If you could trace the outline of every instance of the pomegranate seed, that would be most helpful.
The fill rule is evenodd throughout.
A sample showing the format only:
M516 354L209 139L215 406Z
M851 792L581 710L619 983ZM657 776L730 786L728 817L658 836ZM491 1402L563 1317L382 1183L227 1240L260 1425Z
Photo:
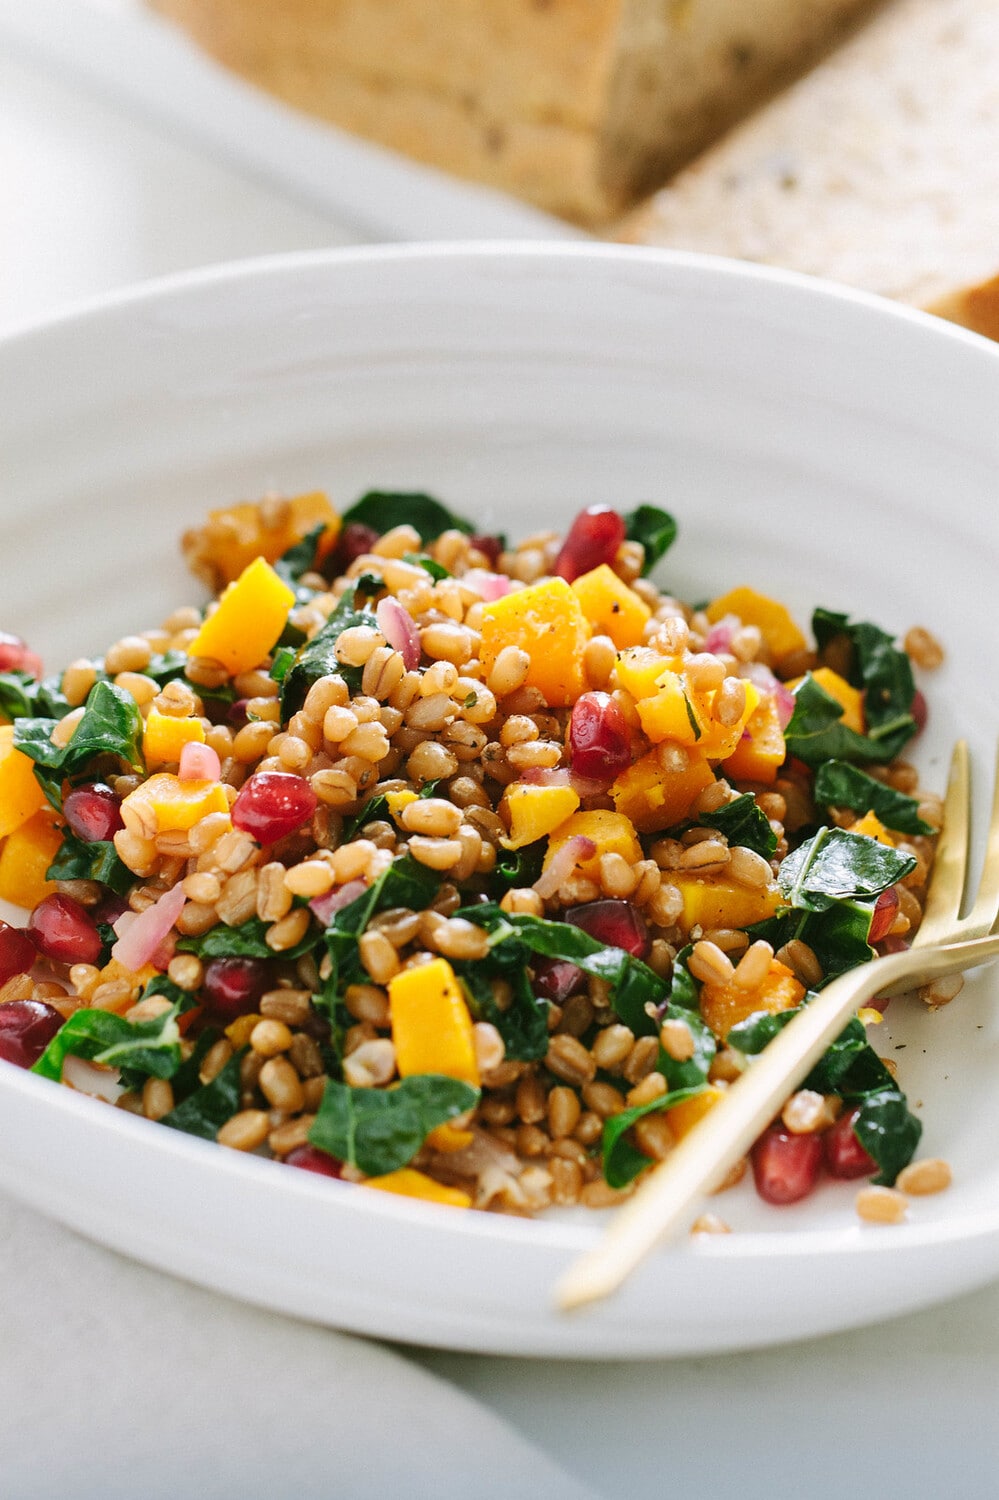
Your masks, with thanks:
M645 922L638 910L625 900L604 899L574 907L565 912L564 920L580 928L601 943L622 949L636 957L645 957L649 948L649 939Z
M569 729L570 766L574 778L607 786L631 765L631 738L624 714L618 702L607 693L594 691L582 694L573 707Z
M502 550L502 541L499 536L486 534L475 534L469 537L470 546L476 549L485 556L490 567L495 570L499 561Z
M582 969L569 961L545 958L540 958L533 965L535 992L543 998L550 1000L557 1004L561 1004L571 995L585 986L585 979Z
M216 1019L227 1025L241 1015L252 1013L269 983L269 972L264 960L246 957L233 956L210 960L205 968L202 985L202 992L207 1007Z
M29 972L36 960L37 955L35 947L25 931L0 920L0 985L5 984L8 980L16 975Z
M592 506L580 513L572 524L556 560L554 573L569 582L603 564L611 565L626 534L625 522L619 513L607 506Z
M788 1204L806 1197L815 1187L823 1155L822 1137L815 1133L795 1135L779 1126L768 1129L755 1144L751 1154L753 1173L757 1191L764 1200L773 1204Z
M892 886L881 892L874 907L867 941L872 945L882 941L888 934L899 908L899 895L896 887Z
M112 926L123 913L129 909L127 901L115 892L107 888L97 904L90 908L90 914L95 924Z
M342 1174L342 1163L327 1153L311 1145L303 1145L292 1150L284 1159L284 1163L319 1175L335 1178L340 1178Z
M842 1179L849 1179L873 1175L877 1170L877 1165L861 1144L852 1127L859 1115L859 1109L853 1109L840 1116L830 1129L822 1137L825 1164L831 1176Z
M103 944L95 923L89 914L78 902L63 894L54 894L44 898L30 915L26 929L38 951L46 957L71 964L80 963L95 964L100 957Z
M64 1017L54 1007L43 1001L30 999L10 1001L0 1006L0 1058L23 1068L30 1068L42 1054L49 1042L63 1024Z
M29 649L21 637L0 631L0 672L23 671L38 680L42 675L43 669L41 660L38 655Z
M928 714L928 704L925 696L920 689L916 689L910 708L910 713L916 724L916 734L921 733L926 725Z
M226 722L232 729L237 731L245 726L248 721L247 706L249 701L246 697L235 700L227 709L226 716Z
M70 828L77 837L86 842L109 841L124 825L121 817L119 800L109 785L101 783L92 783L79 786L68 793L64 800L63 810Z
M358 557L371 552L372 548L379 538L379 533L365 524L358 522L349 522L344 526L332 555L336 573L345 571Z
M250 835L262 845L273 844L295 832L312 817L318 804L317 796L306 780L290 773L265 771L251 776L242 787L232 808L231 815L234 826Z

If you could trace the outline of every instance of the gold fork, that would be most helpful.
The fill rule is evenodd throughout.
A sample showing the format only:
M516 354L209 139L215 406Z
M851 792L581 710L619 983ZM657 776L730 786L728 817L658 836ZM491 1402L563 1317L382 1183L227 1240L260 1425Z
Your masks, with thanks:
M961 740L954 749L944 807L944 827L939 840L923 921L910 949L874 960L833 980L781 1030L723 1098L649 1175L617 1213L599 1242L575 1261L556 1287L557 1304L567 1311L611 1294L700 1197L719 1184L778 1112L864 1001L999 958L999 935L992 935L999 919L999 758L981 879L973 905L963 917L971 843L970 778L967 745Z

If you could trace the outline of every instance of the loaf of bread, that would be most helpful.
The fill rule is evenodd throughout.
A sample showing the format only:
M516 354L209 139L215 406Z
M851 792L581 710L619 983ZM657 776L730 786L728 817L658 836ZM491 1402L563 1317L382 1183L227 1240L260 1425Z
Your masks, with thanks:
M648 244L723 254L806 272L900 299L999 339L999 4L994 0L894 0L846 44L672 180L628 223L621 236Z
M294 105L343 128L466 178L493 185L583 225L600 226L655 187L755 104L797 74L877 0L148 0L156 10L178 22L221 62Z

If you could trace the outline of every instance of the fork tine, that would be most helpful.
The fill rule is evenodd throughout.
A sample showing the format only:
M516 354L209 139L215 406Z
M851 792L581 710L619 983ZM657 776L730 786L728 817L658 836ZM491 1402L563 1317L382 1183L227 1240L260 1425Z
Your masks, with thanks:
M999 749L997 749L996 771L988 833L978 893L971 911L962 924L962 934L971 937L983 936L991 932L999 916Z
M920 947L936 942L953 935L958 922L966 880L970 839L970 773L967 741L959 740L954 746L943 810L944 820L935 855L932 875L922 919L916 939Z

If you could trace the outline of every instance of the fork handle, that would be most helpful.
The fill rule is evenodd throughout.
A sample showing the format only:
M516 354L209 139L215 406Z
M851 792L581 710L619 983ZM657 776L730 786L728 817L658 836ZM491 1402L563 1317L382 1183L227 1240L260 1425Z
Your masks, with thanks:
M616 1214L598 1243L573 1263L556 1288L556 1302L565 1311L611 1294L700 1196L711 1191L746 1152L782 1106L787 1097L814 1066L863 1001L908 978L926 979L965 970L999 956L999 935L974 941L890 955L835 979L795 1015L727 1091L724 1097L650 1174Z

